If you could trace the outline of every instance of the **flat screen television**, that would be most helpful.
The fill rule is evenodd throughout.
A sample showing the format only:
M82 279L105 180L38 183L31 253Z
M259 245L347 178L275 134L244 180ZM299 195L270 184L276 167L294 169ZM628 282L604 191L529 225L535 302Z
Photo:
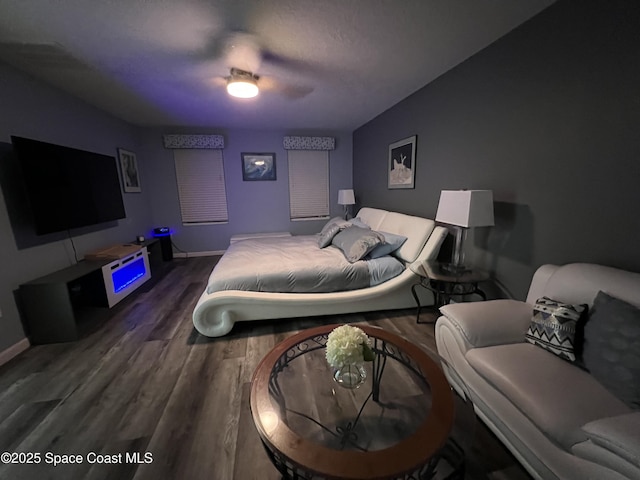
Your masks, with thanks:
M26 192L33 216L35 233L40 235L108 222L126 217L122 196L115 157L81 150L20 137L11 136L12 144L22 170Z

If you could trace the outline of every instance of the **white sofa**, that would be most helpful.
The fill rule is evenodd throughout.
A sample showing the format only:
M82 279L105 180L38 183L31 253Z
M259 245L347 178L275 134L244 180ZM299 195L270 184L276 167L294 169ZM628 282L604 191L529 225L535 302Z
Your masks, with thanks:
M524 340L536 300L544 296L566 303L592 305L597 293L601 290L636 307L640 307L640 274L592 264L569 264L564 266L544 265L537 270L532 281L526 302L505 299L482 302L453 304L442 307L435 329L438 352L456 373L448 373L449 380L458 391L462 390L456 383L461 379L470 395L478 415L508 448L534 478L543 480L558 479L595 480L640 479L640 411L632 409L615 396L584 369Z

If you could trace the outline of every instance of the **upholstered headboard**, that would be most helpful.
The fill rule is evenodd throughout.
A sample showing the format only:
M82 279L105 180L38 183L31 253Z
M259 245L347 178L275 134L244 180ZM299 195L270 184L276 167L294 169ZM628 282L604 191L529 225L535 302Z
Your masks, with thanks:
M429 219L405 214L367 207L362 207L356 216L374 230L384 232L392 233L407 237L407 241L393 254L406 262L413 262L419 255L436 226L434 221Z

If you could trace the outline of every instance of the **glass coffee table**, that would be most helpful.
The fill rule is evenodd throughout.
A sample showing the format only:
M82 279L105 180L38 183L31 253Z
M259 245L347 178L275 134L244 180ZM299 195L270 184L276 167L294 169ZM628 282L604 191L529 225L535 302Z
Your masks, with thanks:
M280 343L261 361L253 375L250 400L253 420L270 459L285 479L398 479L464 478L464 451L460 443L453 438L454 424L459 414L452 390L441 369L439 357L388 331L376 327L357 325L371 338L375 361L363 363L368 378L358 389L344 388L333 380L333 371L325 359L325 347L329 333L338 325L325 325L300 332ZM463 436L473 435L472 427L463 431Z

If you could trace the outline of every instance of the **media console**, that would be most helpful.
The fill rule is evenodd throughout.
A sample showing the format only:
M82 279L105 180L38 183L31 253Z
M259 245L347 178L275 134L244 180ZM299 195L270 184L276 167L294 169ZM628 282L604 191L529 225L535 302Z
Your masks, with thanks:
M98 310L94 307L112 307L134 291L151 278L151 272L147 247L156 246L157 242L152 241L127 249L123 257L113 260L113 255L99 258L94 255L88 255L89 260L83 260L67 268L20 285L19 290L22 311L31 342L37 344L72 341L80 338L80 312L88 310Z

